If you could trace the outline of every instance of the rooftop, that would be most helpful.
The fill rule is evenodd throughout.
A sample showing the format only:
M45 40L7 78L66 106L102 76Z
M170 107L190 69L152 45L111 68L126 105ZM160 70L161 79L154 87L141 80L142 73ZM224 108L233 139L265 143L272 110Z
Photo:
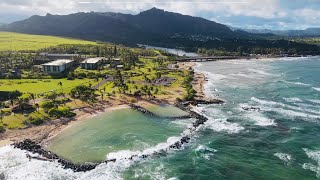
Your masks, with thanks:
M73 60L65 59L60 59L53 61L52 61L41 65L45 65L58 66L66 64L73 62Z
M92 58L86 59L80 63L94 63L92 64L97 63L100 62L98 61L105 59L102 57L95 57L97 58Z
M40 53L40 55L45 56L53 56L57 57L61 56L66 57L72 57L79 56L79 54L54 54L44 53Z

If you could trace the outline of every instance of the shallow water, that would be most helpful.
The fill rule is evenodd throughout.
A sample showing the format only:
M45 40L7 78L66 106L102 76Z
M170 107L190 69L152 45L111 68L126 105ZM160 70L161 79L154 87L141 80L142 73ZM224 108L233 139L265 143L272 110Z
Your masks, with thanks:
M95 162L99 162L105 160L108 153L115 152L122 150L131 150L136 151L145 149L167 140L169 137L180 134L184 128L165 119L152 118L134 110L128 108L126 109L119 109L92 117L88 120L85 120L63 131L51 141L47 149L63 157L76 163Z
M187 112L183 111L180 109L176 107L171 105L167 105L163 104L164 105L149 105L145 107L148 110L161 117L178 117L187 116L188 114Z
M194 109L210 118L192 137L192 141L181 150L170 151L166 156L146 160L128 161L122 159L114 163L100 165L95 170L83 173L74 173L68 170L61 169L57 163L34 161L29 162L21 150L14 150L10 147L0 148L0 173L4 173L7 179L300 179L320 179L320 84L320 57L312 57L308 58L299 58L275 59L259 61L223 61L202 63L197 69L206 72L209 80L206 86L206 91L209 95L218 96L226 100L226 105L203 105ZM150 120L150 126L144 126L165 134L144 140L146 148L141 151L150 152L165 147L178 136L180 132L192 124L192 119L187 120L169 121ZM127 156L134 152L134 147L142 147L140 143L133 142L128 148L133 148L123 151L119 151L106 155L110 157ZM260 111L246 111L241 107L251 107L260 108ZM149 133L147 128L140 130ZM121 137L120 133L115 137Z
M147 45L143 45L145 48L150 49L154 49L163 50L168 52L172 54L174 54L180 56L194 57L199 56L199 54L192 52L187 52L180 49L167 48L161 47L151 46Z

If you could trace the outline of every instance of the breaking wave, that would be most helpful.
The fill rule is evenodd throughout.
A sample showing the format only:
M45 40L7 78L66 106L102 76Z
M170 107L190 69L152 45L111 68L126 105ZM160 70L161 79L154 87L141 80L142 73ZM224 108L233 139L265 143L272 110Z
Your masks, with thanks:
M307 156L311 159L316 162L316 164L312 163L304 163L303 166L304 169L310 170L316 173L317 177L320 177L320 150L312 150L304 148L303 150L304 150Z
M276 153L273 155L277 157L281 160L284 161L286 165L289 165L290 163L293 159L293 158L290 154L282 153L278 152L280 153Z

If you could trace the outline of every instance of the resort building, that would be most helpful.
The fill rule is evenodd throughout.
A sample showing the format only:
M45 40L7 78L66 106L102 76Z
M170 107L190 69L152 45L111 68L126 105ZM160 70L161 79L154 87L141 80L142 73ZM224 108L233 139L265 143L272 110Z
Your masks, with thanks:
M104 59L103 57L95 57L97 58L92 58L86 59L80 63L80 67L83 69L93 70L96 69L103 63Z
M82 57L78 54L57 54L43 53L39 53L40 56L45 57L51 60L66 59L75 59L79 57Z
M71 68L73 66L74 62L73 60L65 59L57 59L59 60L52 61L41 65L42 67L42 71L46 73L60 73Z

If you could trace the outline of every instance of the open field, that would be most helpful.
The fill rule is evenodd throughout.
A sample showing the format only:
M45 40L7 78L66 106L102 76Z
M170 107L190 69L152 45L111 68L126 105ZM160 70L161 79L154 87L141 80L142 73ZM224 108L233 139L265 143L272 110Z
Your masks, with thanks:
M38 79L40 80L35 79L7 80L1 79L0 82L0 89L3 91L12 91L17 90L24 93L36 93L36 94L48 92L52 90L61 91L61 87L57 84L62 81L62 88L64 93L67 93L74 87L81 84L86 84L87 86L90 82L94 86L97 82L93 80L89 79L82 79L68 80L64 78L65 79Z
M40 49L58 45L63 44L96 44L95 42L82 40L67 38L50 36L40 35L34 35L17 33L9 32L0 32L0 51L5 51L10 50L14 51L27 50L38 50Z
M311 44L320 45L320 38L319 37L316 37L312 38L298 38L293 40L296 41L298 42Z

